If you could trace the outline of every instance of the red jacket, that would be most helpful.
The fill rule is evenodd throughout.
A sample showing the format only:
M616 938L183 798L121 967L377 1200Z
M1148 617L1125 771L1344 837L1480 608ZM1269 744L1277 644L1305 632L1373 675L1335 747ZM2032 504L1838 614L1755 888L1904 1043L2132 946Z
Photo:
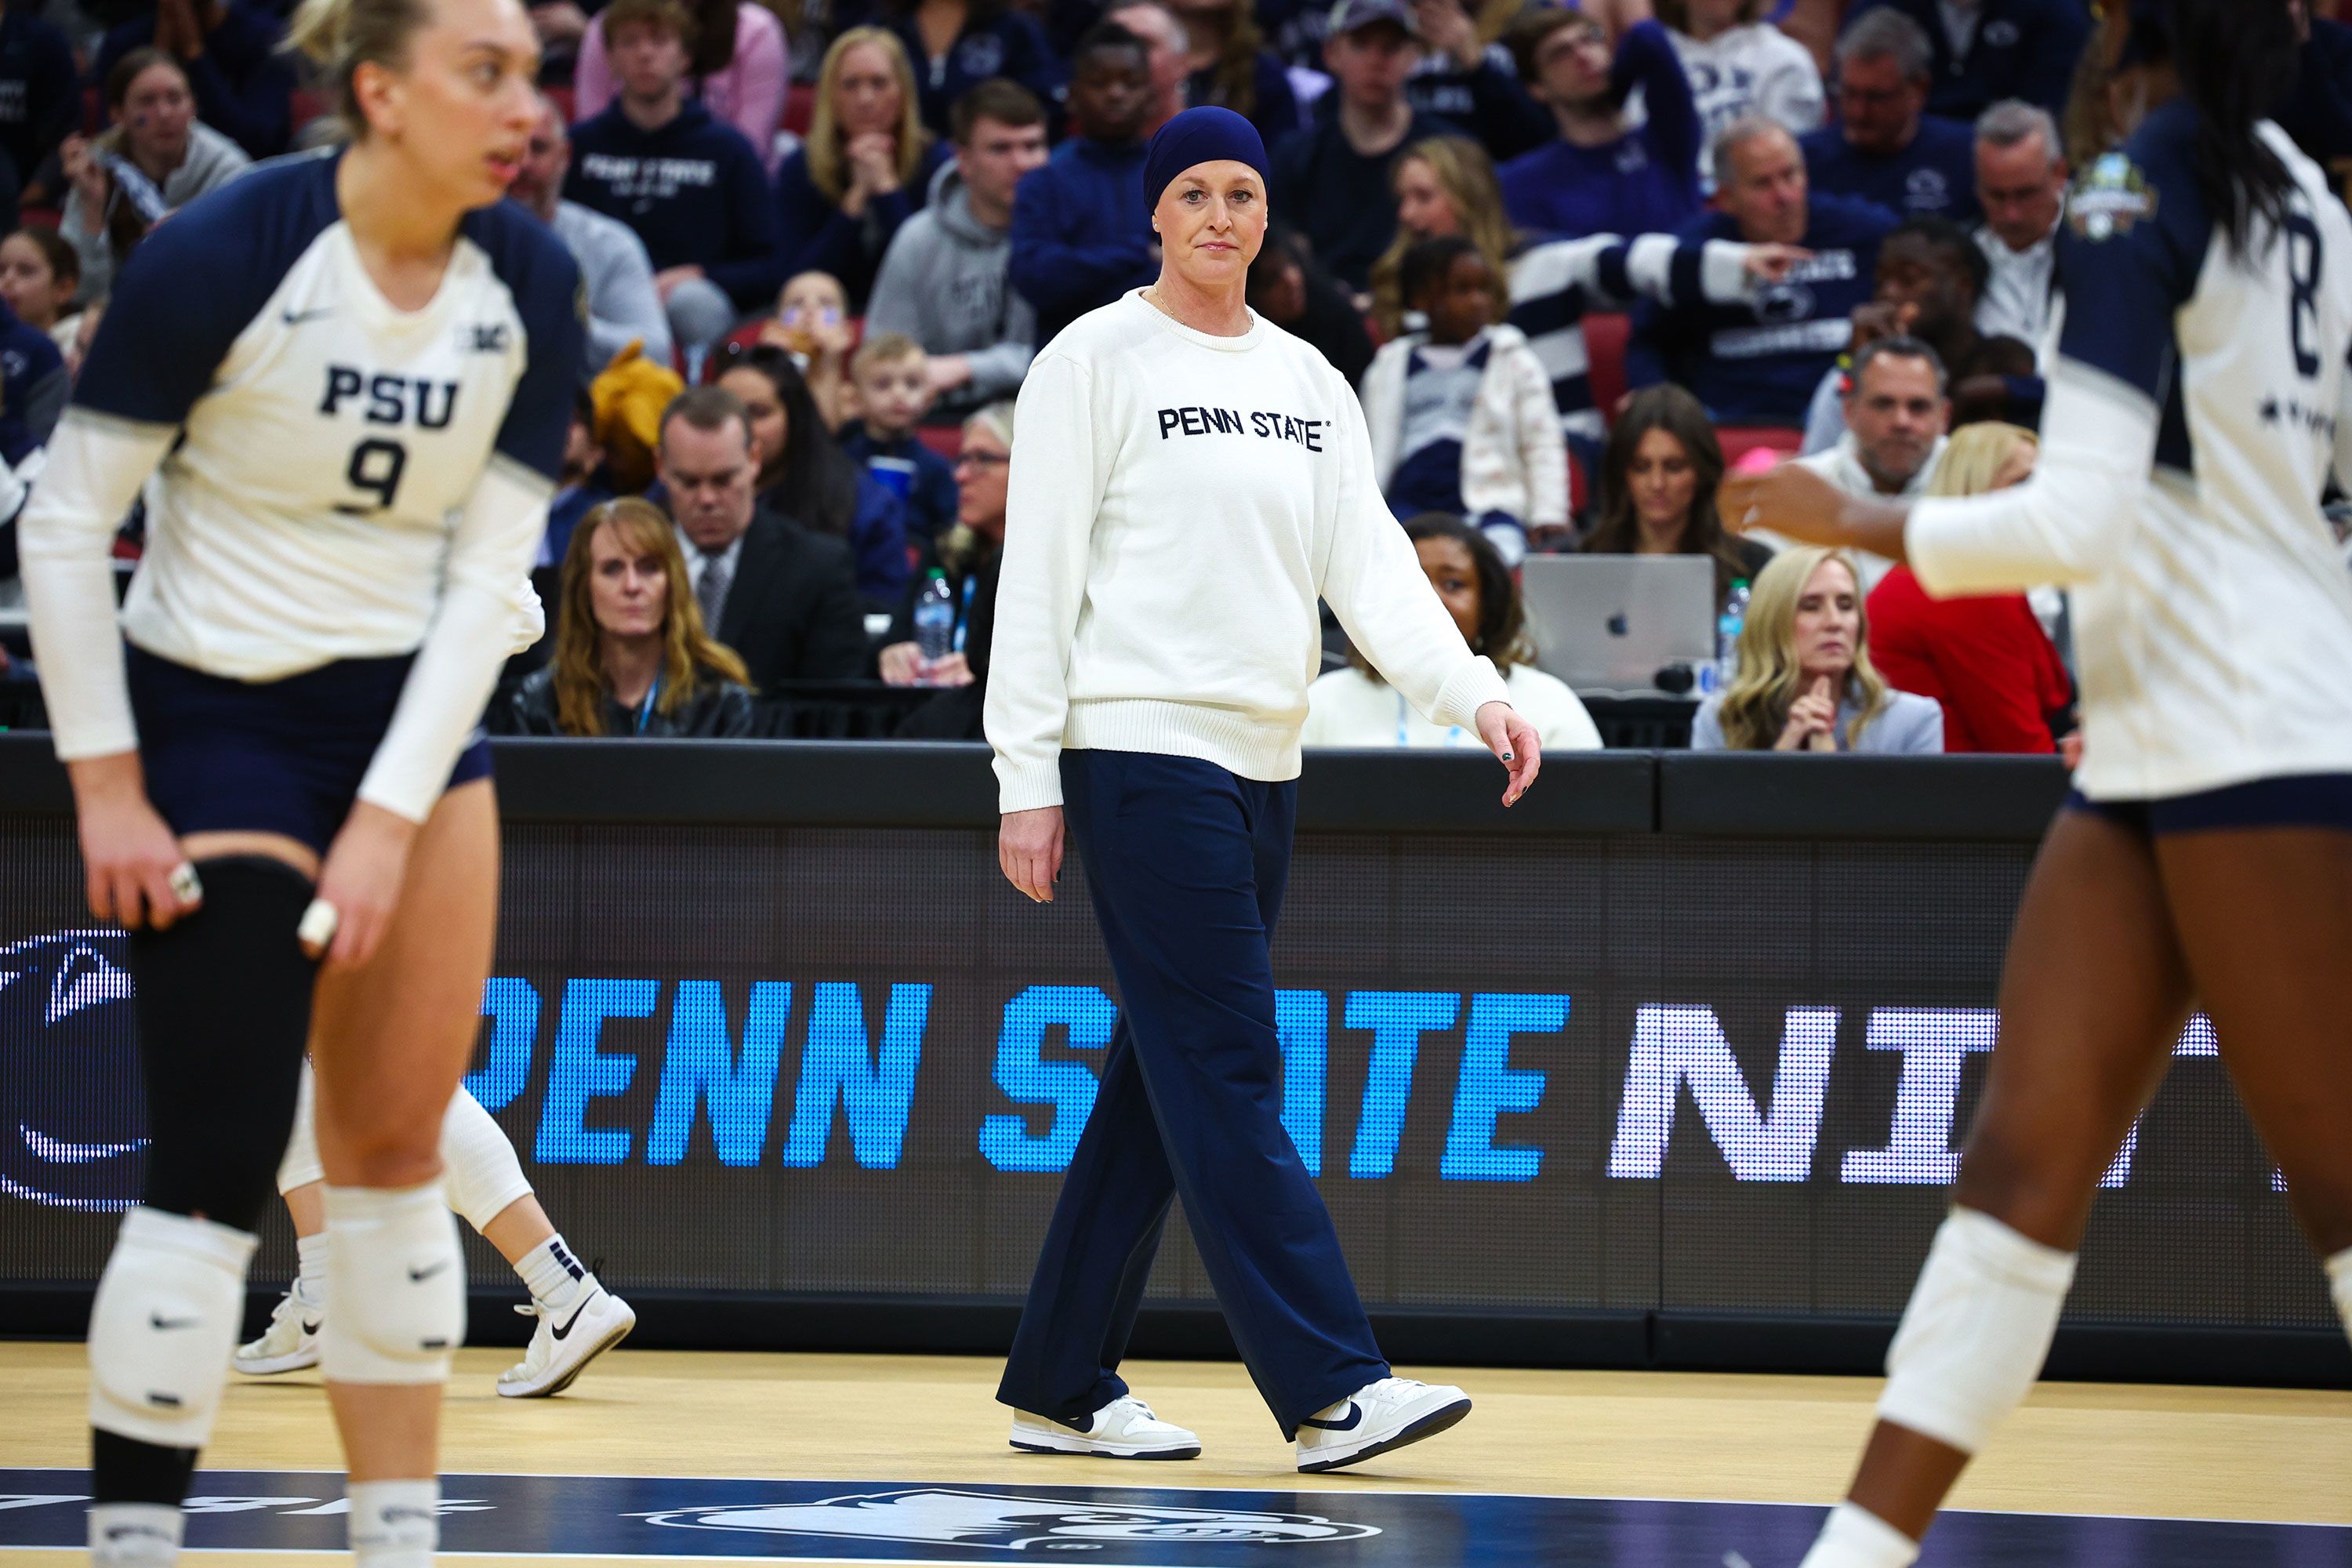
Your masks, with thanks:
M2049 718L2066 705L2073 687L2061 658L2021 594L1938 599L1929 597L1909 568L1897 566L1868 595L1869 654L1891 687L1935 699L1944 707L1946 752L2053 753L2056 749Z

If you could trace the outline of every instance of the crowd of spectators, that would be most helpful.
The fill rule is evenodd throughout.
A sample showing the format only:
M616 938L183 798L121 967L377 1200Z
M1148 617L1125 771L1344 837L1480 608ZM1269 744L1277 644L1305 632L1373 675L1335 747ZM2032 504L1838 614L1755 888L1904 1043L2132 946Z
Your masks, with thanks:
M2070 169L2102 152L2102 112L2068 113L2093 15L2084 0L542 0L544 111L512 192L581 262L592 352L538 578L551 629L503 687L492 721L528 734L793 733L782 712L812 688L891 690L900 733L977 736L1018 390L1034 353L1071 321L1156 277L1160 254L1140 196L1147 139L1185 104L1223 104L1255 123L1270 149L1272 227L1249 279L1252 308L1313 345L1360 392L1384 493L1444 601L1556 748L1601 742L1577 695L1535 668L1515 574L1530 552L1704 556L1722 605L1747 604L1731 679L1696 710L1696 744L1777 750L2062 750L2071 726L2065 602L2055 594L1937 605L1886 561L1784 549L1727 532L1715 497L1727 468L1760 448L1799 458L1854 494L1975 493L2030 472L2055 299L2052 258ZM279 40L285 0L11 0L0 9L0 462L29 483L116 270L155 224L264 159L336 138ZM2339 174L2352 158L2352 32L2326 0L2293 0L2310 42L2280 122ZM1413 716L1335 634L1307 730L1310 744L1465 744ZM0 635L15 598L13 523L0 522ZM950 643L918 629L918 601L945 593Z

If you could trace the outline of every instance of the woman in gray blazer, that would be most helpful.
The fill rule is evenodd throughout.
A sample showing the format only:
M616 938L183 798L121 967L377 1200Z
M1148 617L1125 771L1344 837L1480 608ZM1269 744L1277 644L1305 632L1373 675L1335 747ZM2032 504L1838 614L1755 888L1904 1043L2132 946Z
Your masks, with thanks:
M1694 721L1692 749L1935 755L1943 752L1943 714L1932 699L1891 689L1874 668L1867 652L1867 620L1857 573L1842 552L1815 548L1793 548L1778 554L1758 576L1738 643L1738 674L1727 689L1707 699Z

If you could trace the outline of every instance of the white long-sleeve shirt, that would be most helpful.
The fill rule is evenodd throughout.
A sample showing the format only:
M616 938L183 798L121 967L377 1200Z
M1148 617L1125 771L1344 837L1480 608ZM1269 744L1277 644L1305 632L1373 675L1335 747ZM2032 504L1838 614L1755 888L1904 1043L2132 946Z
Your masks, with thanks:
M1139 751L1201 758L1246 778L1275 782L1297 776L1308 687L1320 668L1318 596L1329 603L1349 636L1417 710L1439 723L1473 727L1477 708L1509 697L1492 663L1469 652L1375 484L1370 444L1353 391L1316 350L1258 317L1235 338L1191 331L1135 293L1075 321L1039 353L1020 395L985 721L1005 813L1061 804L1059 752L1066 748Z
M2093 800L2158 799L2292 773L2352 773L2352 586L2318 501L2330 468L2352 480L2352 221L2312 163L2272 124L2259 129L2297 184L2285 232L2264 228L2243 258L2234 256L2200 196L2193 170L2194 113L2178 101L2155 110L2122 152L2099 160L2073 195L2058 246L2063 318L2036 476L2025 485L1984 497L1922 501L1906 525L1906 550L1921 584L1939 596L2011 591L2046 582L2072 587L2084 749L2075 784Z

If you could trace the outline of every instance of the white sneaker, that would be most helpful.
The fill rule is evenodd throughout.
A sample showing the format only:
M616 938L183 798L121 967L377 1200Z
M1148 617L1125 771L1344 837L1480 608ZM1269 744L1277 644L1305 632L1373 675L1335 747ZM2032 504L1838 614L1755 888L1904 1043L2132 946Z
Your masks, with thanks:
M1449 1385L1431 1385L1410 1379L1390 1377L1371 1384L1300 1424L1296 1441L1297 1467L1301 1472L1317 1473L1346 1466L1436 1435L1459 1423L1470 1411L1473 1404L1462 1389Z
M250 1376L275 1375L317 1366L320 1359L320 1331L323 1325L324 1309L300 1296L299 1285L283 1295L274 1310L270 1323L261 1337L236 1348L231 1363L235 1370Z
M1011 1447L1028 1452L1056 1452L1134 1459L1187 1459L1198 1457L1202 1449L1196 1434L1156 1417L1149 1406L1130 1394L1115 1399L1078 1424L1069 1424L1016 1410L1010 1436Z
M498 1393L506 1397L543 1397L562 1393L578 1377L590 1362L625 1339L637 1322L635 1313L625 1301L607 1291L591 1271L581 1279L579 1294L569 1307L560 1311L537 1300L515 1309L518 1313L540 1319L523 1362L499 1375Z

